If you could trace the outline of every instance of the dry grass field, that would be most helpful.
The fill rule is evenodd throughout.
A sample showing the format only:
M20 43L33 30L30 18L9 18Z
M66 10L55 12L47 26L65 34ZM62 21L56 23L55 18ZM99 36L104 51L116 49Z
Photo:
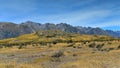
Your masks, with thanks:
M0 40L0 68L120 68L120 41L119 39L108 36L87 35L73 34L69 34L64 32L54 31L46 31L44 32L36 33L23 35L15 38Z
M85 43L81 42L72 44L73 43L59 43L54 45L48 46L36 46L28 45L25 47L21 49L18 49L17 45L11 48L4 48L0 49L0 68L120 68L120 47L119 49L120 42L118 41L114 41L106 42L108 41L104 41L102 42L89 42ZM101 45L99 44L104 44L104 45L101 49L97 48L97 45ZM96 46L90 47L91 44ZM94 43L96 44L93 44Z

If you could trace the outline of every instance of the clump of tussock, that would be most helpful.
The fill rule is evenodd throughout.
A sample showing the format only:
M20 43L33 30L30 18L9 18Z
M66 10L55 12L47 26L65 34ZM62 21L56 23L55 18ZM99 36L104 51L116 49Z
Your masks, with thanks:
M75 44L76 43L69 43L67 47L73 47Z
M59 51L55 53L50 57L57 58L58 58L64 55L63 51Z
M99 50L105 45L103 44L99 44L95 47Z
M120 49L120 45L116 48L119 49Z
M61 62L60 56L61 58L64 54L63 51L59 51L55 53L50 57L52 57L51 61L56 62Z
M92 43L88 45L88 47L93 48L95 48L96 44L94 43Z

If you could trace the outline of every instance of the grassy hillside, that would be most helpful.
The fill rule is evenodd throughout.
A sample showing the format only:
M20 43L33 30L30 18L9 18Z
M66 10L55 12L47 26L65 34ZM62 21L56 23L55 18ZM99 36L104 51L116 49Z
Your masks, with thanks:
M100 36L94 35L89 35L75 34L67 33L62 31L56 30L44 30L46 31L41 31L34 33L30 34L26 34L15 38L0 40L0 68L119 68L120 66L120 40L116 38L108 36L98 35Z
M45 43L59 42L57 43L66 42L74 42L89 41L105 41L109 40L107 41L111 40L118 39L113 37L101 35L85 35L79 34L67 33L62 31L56 30L44 30L46 31L41 31L30 34L26 34L15 38L6 39L2 40L0 40L0 44L13 44L17 43L15 44L26 43L26 44L30 43L28 44L32 43L30 44L34 43L47 42Z

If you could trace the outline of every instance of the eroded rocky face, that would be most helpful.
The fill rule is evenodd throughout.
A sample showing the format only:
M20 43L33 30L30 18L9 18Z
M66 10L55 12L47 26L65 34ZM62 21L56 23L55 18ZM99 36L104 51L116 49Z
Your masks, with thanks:
M116 37L120 37L120 32L118 31L114 32L116 31L106 30L104 30L100 28L96 28L86 27L77 26L79 27L72 26L68 24L65 23L55 24L50 23L42 24L29 21L19 24L17 24L9 22L0 22L0 39L2 39L16 37L23 34L27 34L42 30L53 30L51 29L62 30L63 31L73 33L71 32L75 33L86 34L101 35L108 35Z

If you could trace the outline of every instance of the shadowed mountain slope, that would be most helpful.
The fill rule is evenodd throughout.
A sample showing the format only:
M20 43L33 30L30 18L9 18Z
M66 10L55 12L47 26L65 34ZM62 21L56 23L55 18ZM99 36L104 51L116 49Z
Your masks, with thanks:
M107 35L116 37L120 37L120 33L119 31L105 30L104 30L100 28L85 27L77 26L79 27L69 25L69 24L64 23L56 24L49 23L43 24L33 22L29 21L19 24L17 24L9 22L0 22L0 39L11 38L19 36L25 34L29 34L37 31L44 30L59 30L71 33L87 34L94 35Z

